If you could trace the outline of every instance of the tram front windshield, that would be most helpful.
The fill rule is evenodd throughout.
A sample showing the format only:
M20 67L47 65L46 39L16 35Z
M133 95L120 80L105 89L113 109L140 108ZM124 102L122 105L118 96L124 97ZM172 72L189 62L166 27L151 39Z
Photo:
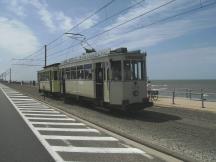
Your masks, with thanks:
M145 75L144 62L143 60L127 60L123 62L124 72L124 80L128 81L131 80L143 80L145 79ZM112 72L112 79L116 81L122 80L122 75L121 70L122 72L121 65L121 61L113 61L111 62Z
M145 72L144 68L144 64L143 60L126 60L128 61L124 61L124 80L143 80L144 78L144 72Z

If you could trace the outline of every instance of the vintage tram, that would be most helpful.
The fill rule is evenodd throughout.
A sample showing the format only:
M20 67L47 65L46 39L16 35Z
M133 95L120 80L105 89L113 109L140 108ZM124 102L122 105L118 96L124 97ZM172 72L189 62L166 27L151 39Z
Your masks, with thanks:
M61 63L54 63L56 64L49 65L45 67L44 68L43 70L39 71L38 72L38 78L39 88L39 92L50 93L55 94L59 94L60 92L60 87L59 70L59 64Z
M38 72L39 88L40 91L46 91L46 92L63 94L66 100L67 99L75 98L77 100L83 99L92 101L101 105L106 105L106 107L115 108L120 108L125 110L132 109L141 109L146 107L152 104L149 100L147 93L147 85L146 62L146 53L142 53L140 50L134 51L128 51L127 48L119 48L114 50L109 49L97 52L85 53L81 56L74 58L68 59L59 64L54 64L46 67L41 71Z

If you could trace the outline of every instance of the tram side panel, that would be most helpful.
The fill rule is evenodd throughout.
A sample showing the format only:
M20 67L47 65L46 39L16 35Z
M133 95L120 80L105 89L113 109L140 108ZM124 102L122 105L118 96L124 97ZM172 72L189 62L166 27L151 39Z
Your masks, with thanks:
M50 92L51 90L50 85L50 81L49 80L47 81L40 81L40 90L43 91Z
M142 103L146 100L147 100L147 95L145 87L145 82L141 81L134 81L126 82L116 81L112 81L110 87L110 104L119 105L126 103L124 104Z
M94 99L96 95L95 94L95 81L91 80L65 80L65 84L66 94L68 95L72 95L81 96Z
M60 93L60 81L58 80L52 80L52 86L51 84L52 88L52 93Z

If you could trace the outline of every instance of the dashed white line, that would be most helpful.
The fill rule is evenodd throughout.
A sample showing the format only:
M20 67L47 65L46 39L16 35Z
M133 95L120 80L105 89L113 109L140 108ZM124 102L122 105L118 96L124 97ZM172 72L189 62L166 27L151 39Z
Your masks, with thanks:
M71 145L69 146L50 146L46 140L62 140L97 141L117 141L119 140L113 137L89 136L73 136L51 135L43 135L38 131L50 131L77 132L94 132L101 133L97 129L93 129L88 127L86 128L58 128L42 127L39 125L44 125L48 126L49 125L64 126L69 125L74 126L72 125L82 126L86 124L80 123L73 123L76 120L72 118L62 118L67 115L61 114L53 109L49 109L49 107L42 105L44 104L39 103L35 100L16 92L4 90L3 92L7 97L12 104L37 137L49 152L53 156L56 161L60 162L64 161L60 155L56 152L80 153L93 153L128 154L147 154L140 149L128 147L124 148L90 147L75 147ZM73 121L71 123L63 122L65 121ZM38 124L38 126L35 125Z
M43 104L35 102L26 103L28 102L15 102L13 103L19 106L37 106L38 104L38 106Z
M40 105L42 106L38 105L40 106L36 105L35 106L33 105L25 105L21 106L17 105L18 108L47 108L52 109L46 106Z
M57 122L31 122L31 124L35 124L46 125L57 125L66 126L67 125L68 126L69 125L73 126L78 125L76 126L80 125L78 126L83 126L86 124L80 123L69 123L61 122L63 123Z
M38 109L34 110L34 109L32 110L28 110L24 109L24 111L22 110L21 109L22 113L28 114L31 113L44 114L60 114L60 112L52 110L50 111L51 110L46 111L48 110L36 110ZM19 110L20 110L20 109L19 108Z
M20 95L17 95L13 96L8 96L11 98L30 98L27 96Z
M26 113L23 115L28 116L39 116L37 117L41 116L45 116L50 117L48 116L53 117L66 117L66 115L62 114L43 114L33 113L35 114L31 113L33 114L27 113L29 114Z
M8 99L10 102L15 108L20 115L29 127L33 132L38 139L43 145L46 149L51 155L54 159L54 160L58 162L62 162L64 161L60 155L55 151L52 148L49 144L40 134L35 128L31 123L30 125L30 123L25 116L21 113L17 107L10 98L11 97L8 97L6 92L5 92L1 87L2 91Z
M62 146L53 146L52 149L58 152L65 152L82 153L109 153L126 154L144 154L145 152L139 149L135 148L106 148L98 147L100 148L94 147L76 147L70 146L72 147Z
M29 120L43 120L56 121L75 121L75 119L69 118L49 118L35 117L25 117Z
M27 99L21 98L12 98L11 96L12 101L16 102L17 101L23 101L21 102L25 101L23 102L28 101L36 101L34 99L26 98Z
M102 137L98 136L100 137L95 136L97 137L93 136L64 136L48 135L43 135L44 138L48 140L73 140L88 141L117 141L119 140L113 137Z
M38 127L40 128L35 128L39 131L58 131L73 132L97 132L98 134L99 131L95 129L89 128L50 128Z
M33 111L38 112L54 112L55 110L54 109L50 109L36 108L28 108L30 109L26 108L19 108L20 111L25 112Z

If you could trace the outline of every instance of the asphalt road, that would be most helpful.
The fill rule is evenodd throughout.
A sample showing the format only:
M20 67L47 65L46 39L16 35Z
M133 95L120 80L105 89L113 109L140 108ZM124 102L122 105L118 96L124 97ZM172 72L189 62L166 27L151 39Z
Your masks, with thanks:
M188 157L201 162L212 162L216 161L216 113L208 112L179 108L154 107L148 108L141 112L128 115L123 114L119 113L114 113L104 110L100 110L88 108L90 106L81 106L65 104L60 100L50 98L46 98L46 102L48 102L53 105L57 106L70 113L86 119L92 122L100 125L107 128L126 135L137 140L150 143L156 146L159 146L168 150L170 150L178 154L183 157ZM37 93L37 88L33 88L28 86L23 87L15 85L10 85L13 87L40 99L43 98Z
M56 161L60 162L69 161L83 161L106 162L110 161L115 162L146 162L144 161L160 162L166 159L173 162L173 158L163 154L161 155L153 151L142 149L128 143L128 140L124 140L110 135L103 131L95 128L85 123L78 119L63 113L28 96L0 84L0 102L1 106L0 111L1 132L0 141L0 162L8 161L13 162L38 161L43 162Z
M0 161L3 162L51 162L55 161L53 159L47 151L38 140L36 137L25 123L21 117L14 108L8 100L1 90L0 91Z

